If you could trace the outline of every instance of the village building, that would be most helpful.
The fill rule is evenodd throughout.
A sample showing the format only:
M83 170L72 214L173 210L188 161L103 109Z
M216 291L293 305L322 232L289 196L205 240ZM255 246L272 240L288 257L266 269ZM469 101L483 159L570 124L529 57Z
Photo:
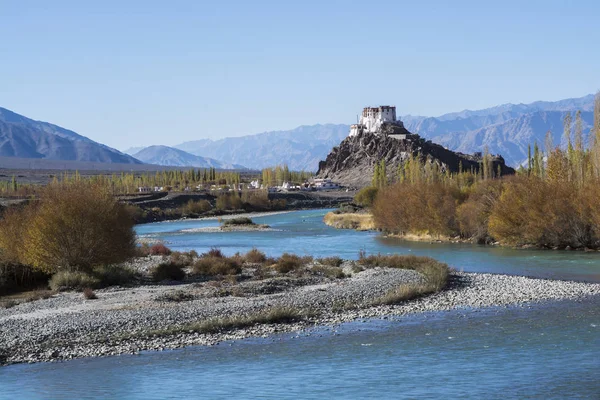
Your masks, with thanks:
M315 190L332 190L339 189L340 185L334 182L330 179L324 178L326 179L316 178L312 181L313 186Z

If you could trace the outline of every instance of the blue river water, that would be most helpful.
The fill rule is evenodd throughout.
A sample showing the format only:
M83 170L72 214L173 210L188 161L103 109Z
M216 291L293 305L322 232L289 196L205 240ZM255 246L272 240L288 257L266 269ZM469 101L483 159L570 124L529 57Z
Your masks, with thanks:
M317 327L306 332L228 342L213 347L195 347L163 352L144 352L140 355L75 360L67 362L0 367L0 399L36 399L40 398L91 399L119 398L126 399L200 398L215 399L246 398L292 399L419 398L524 398L547 399L600 398L600 298L578 301L561 301L518 307L459 310L354 322L335 327ZM515 250L459 244L414 243L380 238L376 233L334 230L321 223L325 209L256 218L255 222L266 223L276 229L270 232L218 233L185 233L180 230L216 225L217 221L180 221L137 226L139 236L162 239L173 249L195 249L200 252L216 246L230 254L256 247L272 255L290 252L319 256L336 255L355 259L361 249L368 252L424 254L443 260L459 269L600 282L600 255L594 253Z

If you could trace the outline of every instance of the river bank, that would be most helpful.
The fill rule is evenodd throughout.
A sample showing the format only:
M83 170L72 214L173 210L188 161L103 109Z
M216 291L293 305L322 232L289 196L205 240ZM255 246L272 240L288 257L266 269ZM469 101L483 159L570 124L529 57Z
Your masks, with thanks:
M398 285L421 282L422 278L416 271L385 268L376 268L359 271L351 261L344 261L343 270L350 276L343 279L316 277L298 279L288 276L260 280L214 281L177 284L147 285L129 288L110 288L96 291L98 300L85 300L80 293L68 292L56 294L50 298L20 305L0 311L0 355L2 364L63 360L75 358L137 353L143 350L162 350L194 345L213 345L222 341L253 336L267 336L277 332L294 331L317 325L333 325L357 319L457 309L475 309L485 307L521 306L550 300L577 299L600 295L600 284L569 282L503 275L452 272L448 286L439 293L394 305L372 306L373 302ZM274 310L297 310L298 314L284 323L250 323L238 330L234 327L213 333L203 333L186 329L189 323L222 321L226 318L244 318L248 321L255 317L264 315ZM139 262L139 269L148 268L148 263L161 262L159 257L150 258L145 262Z
M344 203L351 202L355 193L338 190L318 191L312 192L300 191L268 193L268 199L272 206L259 207L248 205L245 209L231 210L220 210L216 208L217 195L209 192L179 192L145 195L123 196L118 199L135 207L134 217L137 224L178 220L184 218L211 218L215 219L249 213L255 213L304 210L326 208L336 208ZM197 214L186 212L185 207L190 202L205 201L211 204L212 210Z

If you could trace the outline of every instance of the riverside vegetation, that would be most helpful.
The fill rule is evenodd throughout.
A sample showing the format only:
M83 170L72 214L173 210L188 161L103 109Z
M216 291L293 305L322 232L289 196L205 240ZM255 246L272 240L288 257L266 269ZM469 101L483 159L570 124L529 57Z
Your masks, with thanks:
M439 239L460 239L483 243L498 243L513 246L533 246L545 248L600 248L600 137L600 94L596 96L594 126L587 140L583 133L580 113L576 113L574 120L568 112L564 120L564 138L567 148L563 150L553 144L549 132L543 149L535 143L527 167L520 168L515 176L502 176L492 169L489 154L485 153L479 170L461 171L456 174L438 170L435 164L416 156L411 156L391 179L384 163L378 163L373 180L373 186L362 190L356 195L355 202L370 208L376 228L391 234Z
M301 257L291 254L284 254L277 259L269 258L256 249L246 254L227 257L216 249L205 254L173 252L161 243L137 247L135 243L134 222L129 207L116 201L107 186L96 182L76 180L65 182L56 182L47 186L38 200L5 211L0 227L0 290L5 294L11 291L50 286L51 291L74 290L86 291L86 298L93 298L91 290L109 286L138 284L143 281L144 275L125 264L135 257L157 256L166 258L146 272L147 277L156 283L167 280L178 281L186 279L210 279L239 276L243 270L251 266L252 276L259 278L275 274L320 275L342 279L346 276L341 267L342 260L335 258L329 258L313 261L312 257ZM255 225L251 219L242 217L224 221L223 226L228 227ZM421 264L415 259L406 259L403 268L419 270ZM375 259L362 257L359 263L365 267L370 266ZM376 262L378 266L387 263L381 256ZM394 267L399 267L398 260L390 260ZM444 264L439 264L439 268L447 268Z

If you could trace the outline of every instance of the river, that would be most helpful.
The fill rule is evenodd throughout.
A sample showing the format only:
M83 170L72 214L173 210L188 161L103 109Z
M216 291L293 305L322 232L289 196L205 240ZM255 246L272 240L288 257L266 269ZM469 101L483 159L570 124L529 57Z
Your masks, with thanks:
M591 298L584 301L563 301L509 308L466 309L378 320L357 321L336 327L317 327L306 332L245 340L211 347L196 347L164 352L145 352L140 355L77 360L66 362L0 367L0 398L36 399L41 398L119 398L146 399L179 398L338 398L343 399L366 398L600 398L600 298ZM136 229L140 237L164 240L172 249L205 251L216 246L230 254L256 247L273 256L286 252L319 256L339 255L344 258L356 258L359 251L427 255L444 261L453 267L467 271L516 274L547 278L600 282L600 255L596 253L520 250L460 244L415 243L381 237L376 233L331 229L320 221L327 210L311 210L256 218L255 222L271 225L273 232L186 233L181 230L218 225L217 221L178 221L139 225Z

